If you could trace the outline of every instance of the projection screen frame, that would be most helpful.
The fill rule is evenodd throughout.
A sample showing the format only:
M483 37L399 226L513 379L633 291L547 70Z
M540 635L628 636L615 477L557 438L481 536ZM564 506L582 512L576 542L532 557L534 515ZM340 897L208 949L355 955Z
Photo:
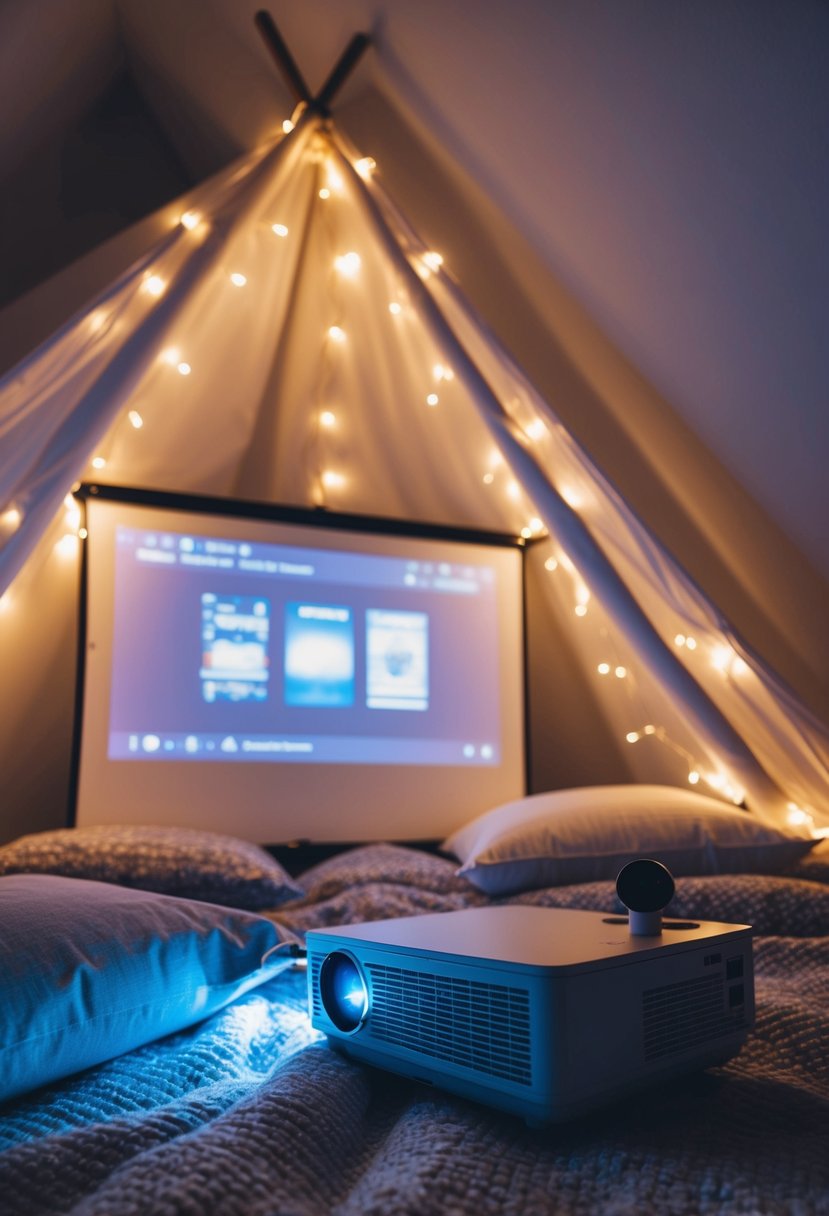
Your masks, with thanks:
M294 526L316 532L320 529L366 536L420 540L514 551L519 555L520 604L518 650L520 658L520 703L509 708L517 714L521 756L521 787L510 796L522 797L529 788L530 756L529 751L525 540L514 535L463 527L330 511L324 508L306 508L253 501L168 492L85 482L75 492L86 522L86 503L99 501L131 508L149 508L198 517L216 517L222 520ZM261 834L242 822L235 831L232 816L227 824L178 822L177 826L193 826L238 835L268 846L307 844L312 846L339 845L361 841L396 839L402 843L440 839L464 820L446 820L438 826L415 827L404 819L401 830L389 830L389 824L363 824L358 830L328 831L304 830ZM82 548L78 626L78 658L69 807L69 823L74 826L86 826L79 815L82 779L81 767L87 707L85 703L89 633L89 557L86 540ZM169 822L164 816L120 819L114 807L112 816L94 822L150 823Z

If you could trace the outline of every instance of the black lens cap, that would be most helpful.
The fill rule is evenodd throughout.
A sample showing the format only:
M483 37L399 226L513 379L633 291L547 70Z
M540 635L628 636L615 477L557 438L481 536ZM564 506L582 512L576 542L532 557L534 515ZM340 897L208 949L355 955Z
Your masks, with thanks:
M670 871L661 863L655 860L642 858L635 860L625 865L618 875L616 881L617 894L625 906L634 911L641 912L654 912L663 909L671 900L675 891L675 883Z

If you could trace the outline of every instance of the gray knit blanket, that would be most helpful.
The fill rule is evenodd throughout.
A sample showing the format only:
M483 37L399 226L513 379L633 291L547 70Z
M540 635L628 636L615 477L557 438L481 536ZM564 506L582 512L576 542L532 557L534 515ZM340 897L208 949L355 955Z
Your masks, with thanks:
M344 1060L311 1030L306 1013L304 973L287 971L200 1025L0 1108L0 1213L4 1216L345 1216L542 1216L818 1216L829 1213L829 887L817 870L785 877L740 876L679 879L670 914L754 923L757 1023L744 1050L727 1064L567 1125L532 1131L516 1118ZM274 915L297 932L316 926L487 903L441 859L389 846L371 846L326 862L302 878L308 895ZM616 910L612 883L595 883L529 893L519 902Z

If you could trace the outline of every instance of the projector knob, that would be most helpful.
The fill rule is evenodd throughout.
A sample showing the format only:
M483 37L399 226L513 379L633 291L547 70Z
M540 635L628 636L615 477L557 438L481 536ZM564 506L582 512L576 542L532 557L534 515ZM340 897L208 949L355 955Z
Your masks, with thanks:
M639 859L626 864L618 875L616 881L617 894L629 912L629 929L631 935L652 936L660 935L662 930L662 910L672 899L675 889L675 883L669 870L662 863L649 859Z

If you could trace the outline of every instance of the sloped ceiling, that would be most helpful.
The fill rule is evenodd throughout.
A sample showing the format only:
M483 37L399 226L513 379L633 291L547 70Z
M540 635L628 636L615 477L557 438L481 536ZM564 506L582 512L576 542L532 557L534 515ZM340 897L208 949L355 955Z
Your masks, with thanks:
M320 85L354 30L371 32L374 43L338 101L337 117L361 149L378 160L383 181L427 239L441 249L468 294L583 443L753 641L822 710L828 705L829 503L824 467L829 450L829 359L825 317L829 279L826 49L829 45L829 9L817 0L734 0L726 6L680 0L514 0L272 0L268 5L313 90ZM232 0L17 0L0 8L0 174L3 178L5 239L35 248L48 222L48 258L33 258L29 287L91 245L96 223L102 239L214 171L279 127L293 105L252 23L256 5ZM154 132L155 150L125 141L124 156L145 165L153 186L129 214L104 206L73 247L59 198L84 117L125 75L134 91L133 118ZM89 198L105 198L125 159L114 154L88 180ZM41 154L56 163L51 185L31 170ZM31 206L30 192L56 191L50 212Z

